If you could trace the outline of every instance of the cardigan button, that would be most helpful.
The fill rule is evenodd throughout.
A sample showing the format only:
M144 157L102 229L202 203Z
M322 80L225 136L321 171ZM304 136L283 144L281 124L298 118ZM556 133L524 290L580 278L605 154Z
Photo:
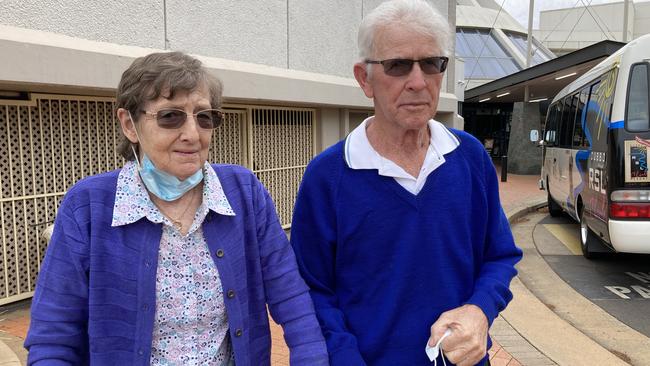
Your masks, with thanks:
M225 254L223 250L222 249L218 249L216 252L216 256L219 258L222 258L224 255Z
M233 290L228 290L227 295L228 298L231 299L235 297L235 291Z
M241 329L236 329L235 334L236 337L238 337L242 336L243 332Z
M141 356L144 354L143 350L142 349L138 349L138 355Z

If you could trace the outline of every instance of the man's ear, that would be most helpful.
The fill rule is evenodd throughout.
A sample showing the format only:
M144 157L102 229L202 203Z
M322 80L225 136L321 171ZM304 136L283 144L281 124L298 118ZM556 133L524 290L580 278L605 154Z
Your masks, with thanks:
M117 110L117 116L120 122L120 125L123 133L131 143L137 143L138 141L137 135L135 129L134 121L132 120L130 115L128 111L122 107Z
M369 74L367 69L368 65L360 62L355 64L353 70L355 78L364 92L364 93L369 99L374 97L373 89L371 84L369 80Z

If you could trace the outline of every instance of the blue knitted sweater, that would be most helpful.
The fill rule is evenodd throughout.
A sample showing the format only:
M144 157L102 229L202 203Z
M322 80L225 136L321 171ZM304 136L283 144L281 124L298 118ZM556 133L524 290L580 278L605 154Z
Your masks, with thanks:
M31 323L25 345L29 350L28 364L33 365L149 365L155 308L155 279L162 226L143 219L128 225L111 227L117 182L119 170L83 179L68 191L57 213L55 228L40 272L31 310ZM230 331L237 366L269 365L271 343L267 307L276 322L283 326L293 365L327 365L326 347L304 281L300 278L293 253L277 218L272 200L262 185L250 171L238 166L213 165L228 200L237 216L227 216L209 212L202 226L212 259L217 267L224 292L231 291L233 296L224 296Z
M461 141L459 147L445 156L446 162L430 174L423 189L415 196L404 189L392 178L378 175L376 170L352 170L344 161L343 140L315 158L307 168L297 199L292 225L291 240L304 279L310 287L318 318L324 333L332 366L381 365L431 365L424 351L432 325L442 312L467 304L475 304L483 310L490 324L511 299L509 284L516 271L513 265L521 258L522 252L515 246L508 222L500 204L495 170L482 145L471 136L461 131L454 131Z

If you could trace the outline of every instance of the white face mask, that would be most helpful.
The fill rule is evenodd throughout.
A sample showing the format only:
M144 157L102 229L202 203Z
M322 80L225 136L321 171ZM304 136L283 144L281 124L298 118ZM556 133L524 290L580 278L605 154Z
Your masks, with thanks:
M443 364L446 366L446 362L444 357L444 353L440 347L443 340L451 334L451 329L447 329L442 337L438 341L434 347L428 346L428 342L425 348L425 351L431 362L434 362L434 366L437 366L437 360L439 353L442 355Z

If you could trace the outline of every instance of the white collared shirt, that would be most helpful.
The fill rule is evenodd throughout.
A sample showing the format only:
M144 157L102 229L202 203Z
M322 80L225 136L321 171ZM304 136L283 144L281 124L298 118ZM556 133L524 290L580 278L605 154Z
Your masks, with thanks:
M456 136L452 133L441 123L432 119L428 120L428 126L431 136L428 149L422 167L418 176L414 177L392 161L382 156L373 148L368 139L366 129L368 122L375 116L371 116L364 121L347 136L345 143L345 159L348 166L353 169L376 169L380 175L394 178L399 184L412 194L417 195L423 187L429 174L442 165L445 161L444 155L456 149L460 143Z

